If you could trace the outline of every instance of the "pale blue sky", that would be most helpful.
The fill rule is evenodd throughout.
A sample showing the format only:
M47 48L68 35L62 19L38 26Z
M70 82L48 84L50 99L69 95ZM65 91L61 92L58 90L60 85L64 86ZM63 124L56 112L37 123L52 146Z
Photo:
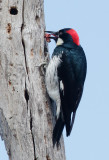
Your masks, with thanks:
M64 136L66 155L66 159L69 160L109 160L109 101L109 97L108 99L109 93L109 72L108 74L109 66L109 7L109 0L90 0L92 1L84 0L54 0L56 1L45 0L45 21L47 30L52 30L56 31L60 29L68 27L73 28L78 32L80 38L80 42L86 54L88 66L87 77L85 85L84 92L81 102L78 109L73 130L70 137L66 138L65 134L64 132ZM4 151L3 145L0 140L0 160L6 160L8 159L3 157L2 149ZM50 53L52 53L55 46L54 42L49 43Z
M81 102L77 111L74 127L72 131L71 136L66 138L64 131L64 136L66 155L66 160L109 160L109 101L109 97L108 99L109 93L109 72L108 74L109 66L109 0L90 0L92 1L84 0L57 0L53 1L47 0L45 2L45 15L46 29L56 31L60 29L69 27L70 28L74 28L78 33L80 38L80 42L86 54L88 66L87 76L85 84L84 93ZM55 46L53 42L49 44L50 52L51 54Z

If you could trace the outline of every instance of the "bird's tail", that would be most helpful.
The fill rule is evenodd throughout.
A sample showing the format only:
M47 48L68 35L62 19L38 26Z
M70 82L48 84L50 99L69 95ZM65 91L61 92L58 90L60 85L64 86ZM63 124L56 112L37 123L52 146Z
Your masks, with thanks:
M75 118L76 112L73 113L71 124L70 121L71 120L68 121L67 119L66 126L66 135L69 136L72 130ZM70 116L69 115L69 117L70 117Z
M63 131L64 127L64 121L61 114L60 115L55 125L53 132L53 138L52 136L53 142L53 147L54 147L56 143L58 145Z

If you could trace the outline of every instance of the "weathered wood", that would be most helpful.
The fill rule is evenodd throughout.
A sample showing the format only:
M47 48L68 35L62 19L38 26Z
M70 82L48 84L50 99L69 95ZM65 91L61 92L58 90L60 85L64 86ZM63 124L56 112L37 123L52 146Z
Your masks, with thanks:
M50 105L49 99L46 92L45 84L44 79L44 75L40 67L36 67L45 59L44 46L44 17L43 0L0 0L0 134L5 143L6 149L10 160L65 160L65 156L63 139L61 139L61 144L59 148L55 147L53 150L52 138L53 122L53 116Z

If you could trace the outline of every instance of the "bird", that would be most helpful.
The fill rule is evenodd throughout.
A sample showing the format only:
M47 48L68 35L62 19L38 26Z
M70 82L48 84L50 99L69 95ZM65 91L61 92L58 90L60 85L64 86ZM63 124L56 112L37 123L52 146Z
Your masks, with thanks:
M76 114L77 109L79 105L83 93L84 83L86 78L87 68L87 62L84 50L80 44L80 42L78 34L74 29L70 28L65 28L56 32L52 31L45 31L45 35L47 42L50 42L50 38L51 39L55 40L56 44L56 47L53 52L52 56L48 65L46 69L45 81L48 94L53 101L55 102L57 107L56 112L56 117L57 117L55 126L54 126L52 139L53 141L53 146L55 146L55 144L59 145L60 140L64 127L66 128L66 136L68 137L71 133L73 126Z

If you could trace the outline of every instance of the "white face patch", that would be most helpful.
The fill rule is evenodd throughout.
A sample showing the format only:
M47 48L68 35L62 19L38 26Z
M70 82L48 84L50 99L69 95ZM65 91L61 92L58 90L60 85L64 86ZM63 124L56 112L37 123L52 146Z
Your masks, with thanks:
M58 80L57 70L61 62L61 60L59 56L54 56L50 61L50 62L46 70L46 74L45 78L47 91L50 97L56 102L57 110L57 118L59 117L60 111L61 102L60 99L59 84L59 78Z
M60 38L58 38L56 45L59 46L57 45L61 45L65 42Z

